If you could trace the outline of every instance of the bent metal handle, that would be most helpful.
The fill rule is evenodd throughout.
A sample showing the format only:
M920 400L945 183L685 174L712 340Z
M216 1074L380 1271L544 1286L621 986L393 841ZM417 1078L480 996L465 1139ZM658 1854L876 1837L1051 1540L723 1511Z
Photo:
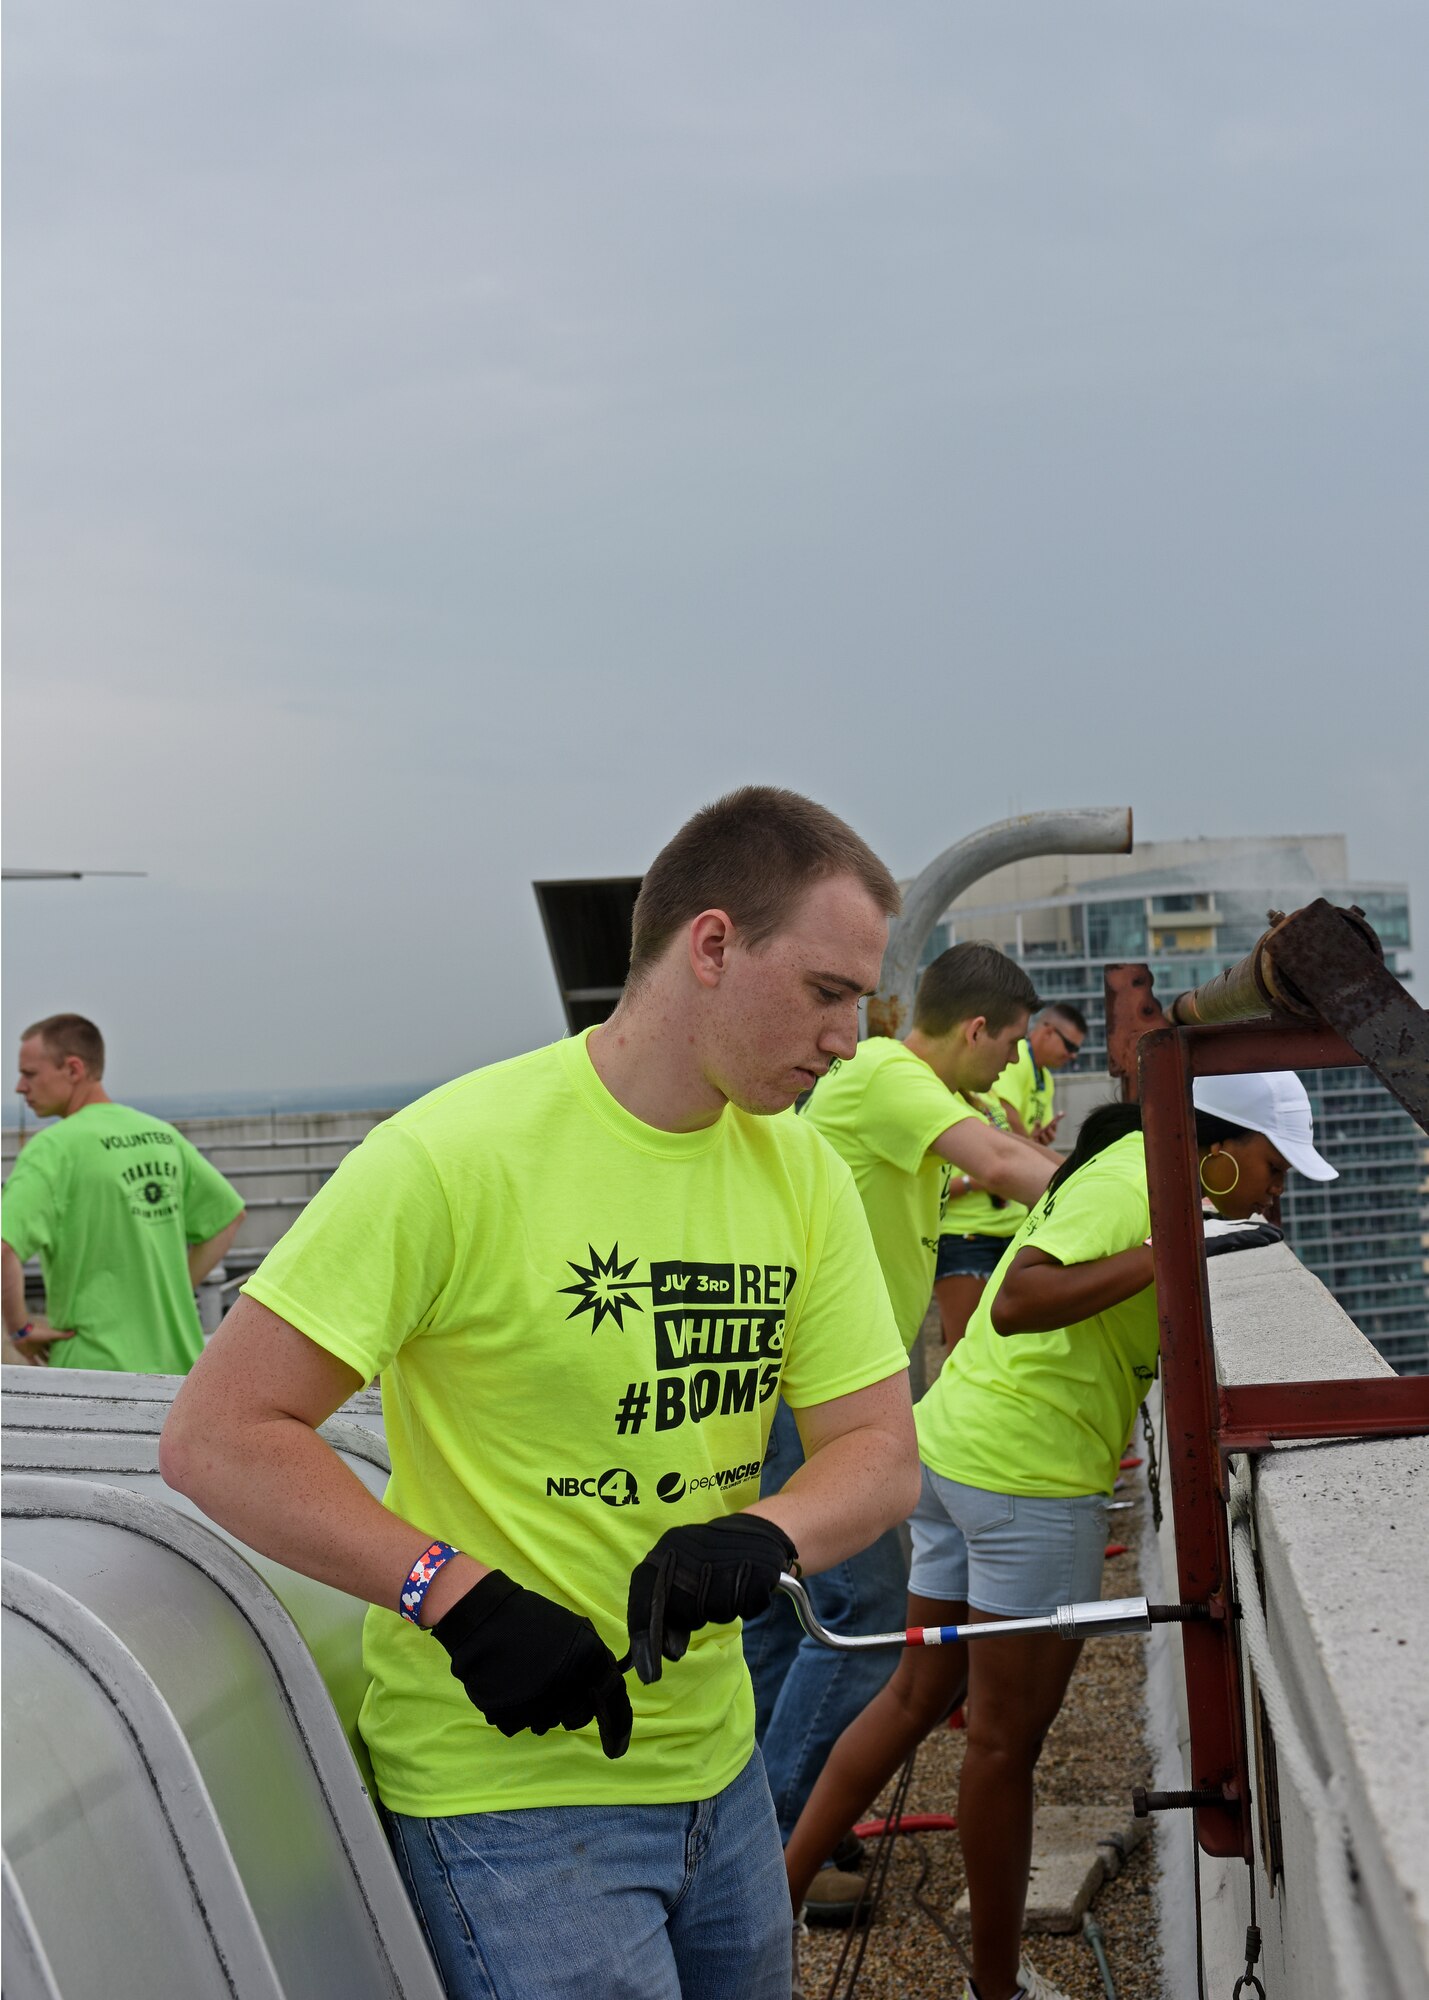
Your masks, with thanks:
M838 1650L949 1645L976 1639L1032 1633L1053 1633L1065 1639L1149 1632L1152 1623L1178 1618L1182 1607L1150 1606L1144 1597L1062 1605L1043 1615L1021 1619L916 1628L879 1634L853 1635L831 1633L818 1619L802 1582L786 1573L780 1575L778 1588L788 1596L806 1633L819 1643Z

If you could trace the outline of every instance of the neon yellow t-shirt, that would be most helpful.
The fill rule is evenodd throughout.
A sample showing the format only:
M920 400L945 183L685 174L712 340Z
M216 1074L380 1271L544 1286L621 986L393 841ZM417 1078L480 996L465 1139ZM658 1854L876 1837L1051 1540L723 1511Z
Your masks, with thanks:
M1059 1497L1111 1492L1132 1419L1154 1376L1159 1344L1155 1287L1149 1286L1126 1302L1060 1330L1002 1336L993 1329L990 1309L1018 1249L1030 1244L1068 1265L1099 1260L1144 1242L1150 1228L1143 1139L1132 1132L1111 1145L1035 1206L977 1305L966 1332L915 1411L921 1457L933 1470L961 1483L997 1493Z
M52 1367L185 1374L201 1352L202 1334L186 1257L189 1247L219 1234L243 1208L242 1196L172 1125L119 1103L93 1103L37 1133L19 1154L5 1189L3 1238L23 1261L38 1255L44 1276L47 1317L52 1327L75 1330L75 1339L55 1343L48 1349Z
M1015 1234L1028 1213L1026 1205L1009 1198L998 1199L982 1187L964 1194L950 1193L943 1214L941 1234L945 1236L979 1235L1009 1238ZM1000 1086L1008 1072L1004 1071L993 1091L984 1096L980 1094L969 1099L977 1115L1005 1132L1011 1129L1003 1107Z
M1012 1103L1028 1135L1051 1118L1054 1092L1053 1072L1036 1064L1026 1037L1019 1043L1017 1053L984 1096L974 1100L981 1108ZM1026 1205L1012 1200L999 1201L984 1189L960 1196L954 1194L946 1205L942 1234L960 1236L977 1235L1011 1239L1029 1214ZM1007 1119L994 1111L992 1121L1009 1130Z
M1052 1117L1055 1092L1054 1071L1036 1065L1028 1040L1024 1037L1020 1042L1015 1056L993 1085L991 1094L1014 1105L1030 1137L1038 1126L1046 1125Z
M914 1343L931 1298L940 1224L951 1166L929 1148L942 1133L965 1118L981 1116L962 1097L950 1092L927 1063L894 1038L875 1037L860 1042L854 1058L833 1065L808 1098L802 1115L819 1130L850 1167L864 1208L900 1333L907 1348Z
M712 1127L684 1134L654 1130L628 1113L599 1082L583 1036L461 1078L403 1110L350 1154L244 1289L367 1379L380 1372L392 1475L384 1503L397 1514L588 1617L620 1658L630 1572L668 1526L733 1512L754 1501L777 1393L798 1409L869 1386L906 1366L856 1193L845 1169L799 1120L726 1111ZM631 1750L615 1763L603 1757L595 1729L503 1738L469 1703L439 1642L387 1609L368 1611L363 1654L373 1679L360 1718L383 1802L397 1812L427 1817L532 1806L692 1801L712 1796L744 1768L753 1742L753 1704L737 1623L704 1628L652 1688L629 1681L635 1719Z

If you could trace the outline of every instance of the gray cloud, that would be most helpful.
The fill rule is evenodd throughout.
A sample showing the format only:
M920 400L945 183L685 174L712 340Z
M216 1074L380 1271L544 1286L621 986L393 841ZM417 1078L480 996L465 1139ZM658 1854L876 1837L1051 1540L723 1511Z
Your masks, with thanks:
M20 1L7 15L7 857L17 863L148 868L146 883L9 888L6 1030L53 1006L87 1006L110 1026L122 1087L146 1091L431 1076L527 1045L560 1025L528 881L535 875L636 871L695 802L751 775L800 785L847 812L905 873L957 834L1017 808L1130 800L1144 834L1345 830L1361 875L1409 878L1429 922L1423 798L1426 285L1422 10L1057 8L583 7L44 7Z

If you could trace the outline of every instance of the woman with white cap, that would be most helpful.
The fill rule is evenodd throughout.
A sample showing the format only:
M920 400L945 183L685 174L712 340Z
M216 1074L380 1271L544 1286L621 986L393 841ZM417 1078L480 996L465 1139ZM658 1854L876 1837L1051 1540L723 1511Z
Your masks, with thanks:
M1132 1422L1155 1374L1159 1339L1140 1107L1110 1104L1090 1114L1072 1152L1022 1226L938 1378L915 1409L924 1491L915 1515L907 1624L923 1626L1027 1617L1100 1594L1107 1502ZM820 1862L930 1728L967 1692L969 1730L957 1805L971 1906L973 1971L964 2000L1065 2000L1019 1954L1031 1850L1033 1775L1045 1736L1061 1705L1080 1646L1050 1635L1027 1635L988 1645L906 1650L891 1681L840 1738L785 1851L795 1908ZM1309 1100L1297 1076L1286 1072L1196 1079L1194 1097L1200 1188L1223 1217L1245 1219L1275 1200L1291 1167L1318 1181L1337 1177L1315 1149Z

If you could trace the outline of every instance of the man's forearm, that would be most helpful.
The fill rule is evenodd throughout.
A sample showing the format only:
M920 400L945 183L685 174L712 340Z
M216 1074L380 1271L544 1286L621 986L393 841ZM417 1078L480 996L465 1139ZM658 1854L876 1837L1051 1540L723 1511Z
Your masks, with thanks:
M418 1557L437 1535L432 1524L410 1524L385 1508L325 1440L299 1418L275 1417L216 1434L185 1426L182 1411L165 1426L159 1465L165 1480L241 1541L293 1569L364 1600L396 1611L401 1587ZM429 1626L487 1572L488 1566L465 1553L440 1569L422 1604L422 1623Z
M1038 1201L1061 1162L1059 1156L1032 1142L1007 1133L990 1169L981 1175L982 1184L995 1194L1031 1207Z
M810 1574L827 1568L865 1549L890 1527L907 1518L917 1504L920 1481L915 1439L908 1433L869 1429L839 1435L811 1455L780 1491L744 1510L773 1520L796 1544L802 1569Z
M188 1271L191 1283L196 1289L214 1268L220 1263L230 1247L244 1218L244 1211L240 1211L230 1224L211 1238L189 1247L187 1254Z
M6 1335L12 1335L27 1321L23 1267L21 1260L9 1243L2 1243L0 1247L0 1309L3 1313L3 1330Z

